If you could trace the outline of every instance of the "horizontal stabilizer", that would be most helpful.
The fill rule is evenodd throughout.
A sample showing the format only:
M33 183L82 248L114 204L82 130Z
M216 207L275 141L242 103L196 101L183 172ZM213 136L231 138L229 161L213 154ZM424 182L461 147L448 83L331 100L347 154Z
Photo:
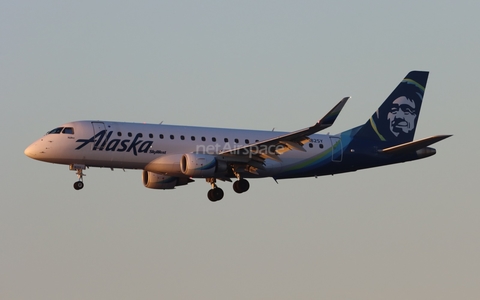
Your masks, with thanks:
M438 136L434 136L414 141L402 144L387 148L379 150L377 150L381 153L390 154L398 154L414 152L435 143L452 136L453 135L436 135Z

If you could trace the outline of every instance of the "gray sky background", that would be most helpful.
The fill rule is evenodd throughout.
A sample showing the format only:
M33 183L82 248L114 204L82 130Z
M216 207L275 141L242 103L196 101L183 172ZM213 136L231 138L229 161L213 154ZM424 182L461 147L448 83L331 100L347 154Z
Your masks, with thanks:
M480 259L478 181L479 157L477 92L480 66L479 1L110 1L0 1L0 116L2 132L0 219L0 299L478 299L480 295ZM141 172L103 169L87 169L83 191L75 191L72 186L77 176L65 166L42 163L26 158L23 149L50 129L72 120L95 119L240 128L291 131L311 125L345 96L353 96L330 132L336 133L364 123L411 69L431 71L416 135L416 139L443 133L455 136L435 145L438 155L420 161L334 176L274 182L270 179L252 180L250 192L238 196L228 184L220 184L226 194L222 202L210 203L206 196L209 187L202 179L172 191L148 190L141 184Z

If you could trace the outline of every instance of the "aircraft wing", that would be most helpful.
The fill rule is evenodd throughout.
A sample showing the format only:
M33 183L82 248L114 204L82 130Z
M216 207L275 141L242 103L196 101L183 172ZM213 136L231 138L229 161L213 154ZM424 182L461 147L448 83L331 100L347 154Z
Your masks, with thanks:
M266 140L228 150L218 154L229 156L234 156L227 160L238 160L248 164L256 168L262 168L264 159L271 159L277 161L281 161L278 156L288 151L293 150L306 151L302 146L309 141L308 136L331 126L334 122L350 97L345 97L321 119L316 123L313 126Z

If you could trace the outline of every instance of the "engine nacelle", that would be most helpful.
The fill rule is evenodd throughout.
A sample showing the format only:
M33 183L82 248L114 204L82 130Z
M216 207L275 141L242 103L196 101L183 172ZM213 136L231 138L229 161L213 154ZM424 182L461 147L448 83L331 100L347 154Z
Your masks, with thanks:
M182 154L171 154L167 155L162 155L154 159L147 164L143 169L155 173L160 174L164 173L172 175L177 175L177 176L182 174L180 170L180 161L182 157Z
M218 160L215 156L206 154L188 153L182 156L180 163L180 168L183 174L193 177L200 177L204 178L208 177L212 177L216 174L223 173L227 170L227 163L224 161Z
M145 187L155 189L174 189L176 186L185 185L194 180L186 177L174 177L156 173L150 172L144 170L142 174L142 180Z

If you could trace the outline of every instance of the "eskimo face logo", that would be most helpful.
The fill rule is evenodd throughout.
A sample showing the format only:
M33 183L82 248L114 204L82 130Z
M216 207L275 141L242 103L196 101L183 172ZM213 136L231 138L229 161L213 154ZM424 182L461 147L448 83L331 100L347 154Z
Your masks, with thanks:
M392 103L390 110L387 115L387 118L389 123L390 131L397 137L401 133L408 133L415 129L415 121L417 117L416 109L414 101L404 96L402 96L395 99Z

